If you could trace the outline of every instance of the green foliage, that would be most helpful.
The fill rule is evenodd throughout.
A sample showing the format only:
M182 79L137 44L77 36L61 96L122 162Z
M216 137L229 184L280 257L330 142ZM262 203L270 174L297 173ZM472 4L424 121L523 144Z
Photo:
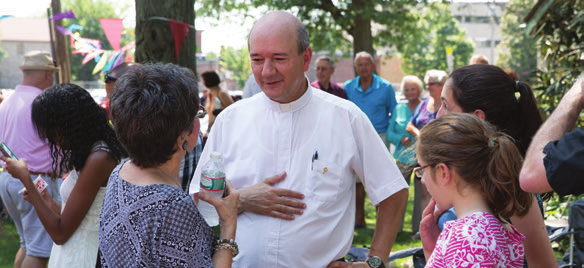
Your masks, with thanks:
M458 23L453 16L448 4L439 2L433 2L418 11L414 9L410 11L415 17L419 17L416 24L416 29L408 35L399 50L403 59L402 68L406 74L423 77L426 71L431 69L448 70L446 55L446 49L451 47L453 56L453 69L467 64L474 51L474 44L465 38L465 31L459 27Z
M534 3L532 0L511 0L505 5L505 10L502 16L500 24L500 29L502 37L502 41L497 47L497 51L499 56L496 65L516 72L519 76L519 80L523 81L527 81L530 75L536 70L537 64L537 55L536 38L528 35L525 31L523 21L524 17L528 14Z
M236 80L239 88L243 89L246 81L248 77L251 73L250 59L249 52L246 46L245 46L240 49L235 49L231 47L222 48L220 55L220 63L223 68L221 72L229 73L229 77Z
M576 0L568 0L564 1L554 1L552 5L548 8L544 15L537 23L531 34L537 38L540 49L540 56L543 60L535 75L533 86L538 101L541 107L548 116L553 111L566 91L572 86L576 79L584 70L584 32L580 30L584 28L584 2ZM581 116L577 126L584 126Z
M217 59L218 55L217 54L213 52L208 52L210 53L206 53L206 60L213 60Z
M311 45L314 51L340 51L345 52L367 50L371 50L375 47L389 47L400 46L403 41L414 29L415 15L407 10L414 8L418 3L427 1L409 0L397 0L390 3L386 0L341 0L337 1L325 0L201 0L196 4L199 8L195 11L199 16L214 17L220 20L227 19L220 16L233 11L240 11L246 16L253 16L252 12L259 8L271 10L287 10L298 16L306 27L310 35ZM373 38L369 41L355 37L365 33ZM368 24L377 26L373 36L371 28L362 28ZM357 20L365 22L357 26Z
M122 16L116 12L116 7L120 7L115 2L108 0L64 0L62 10L66 10L73 9L77 19L73 20L69 19L63 20L63 27L67 27L73 24L78 24L84 28L80 32L80 37L85 38L96 39L101 41L102 49L107 50L112 50L103 30L98 18L120 18ZM95 67L96 62L92 60L84 65L81 64L83 60L84 56L80 54L70 54L69 60L71 71L72 81L91 81L99 79L99 74L93 75L92 72ZM134 38L133 29L122 35L121 47ZM124 13L129 6L121 7L121 13ZM70 47L71 53L74 49ZM68 41L68 37L65 39Z

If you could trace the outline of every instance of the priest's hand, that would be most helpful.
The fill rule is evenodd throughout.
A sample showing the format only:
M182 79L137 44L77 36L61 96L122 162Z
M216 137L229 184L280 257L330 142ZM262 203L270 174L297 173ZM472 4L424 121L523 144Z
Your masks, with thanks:
M283 181L286 177L286 172L280 173L282 174L267 178L252 186L238 190L240 194L238 209L239 213L246 212L251 212L257 214L288 220L293 220L296 215L301 215L306 207L306 204L300 201L305 197L302 193L286 189L272 187L277 183Z

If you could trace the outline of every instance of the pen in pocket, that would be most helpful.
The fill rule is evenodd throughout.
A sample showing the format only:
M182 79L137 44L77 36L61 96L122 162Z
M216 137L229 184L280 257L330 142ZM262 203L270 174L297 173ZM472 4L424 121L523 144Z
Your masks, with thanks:
M314 170L314 161L317 160L318 160L318 153L316 149L312 157L312 165L311 170Z

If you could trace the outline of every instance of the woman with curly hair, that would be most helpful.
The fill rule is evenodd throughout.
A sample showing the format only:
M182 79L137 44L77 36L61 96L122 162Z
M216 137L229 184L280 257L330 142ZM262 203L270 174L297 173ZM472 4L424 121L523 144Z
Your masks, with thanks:
M65 177L60 190L64 207L51 198L45 189L41 194L36 190L25 161L1 157L6 163L5 168L12 176L21 180L25 187L24 198L33 205L42 223L54 242L49 262L49 267L94 267L98 258L98 239L99 217L107 183L112 171L126 154L108 121L105 110L98 105L86 90L74 84L65 83L52 86L36 98L32 105L32 121L40 137L48 139L53 162L52 167L53 174L62 174L69 172Z

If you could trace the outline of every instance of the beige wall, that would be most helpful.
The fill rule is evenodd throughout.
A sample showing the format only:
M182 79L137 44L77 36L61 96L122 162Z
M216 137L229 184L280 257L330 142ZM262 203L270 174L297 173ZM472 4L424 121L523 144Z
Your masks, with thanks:
M51 50L49 42L12 41L1 41L1 47L7 52L5 57L0 60L0 88L7 89L13 89L14 87L22 82L22 73L18 68L23 62L24 53L33 50L39 50L50 51Z

